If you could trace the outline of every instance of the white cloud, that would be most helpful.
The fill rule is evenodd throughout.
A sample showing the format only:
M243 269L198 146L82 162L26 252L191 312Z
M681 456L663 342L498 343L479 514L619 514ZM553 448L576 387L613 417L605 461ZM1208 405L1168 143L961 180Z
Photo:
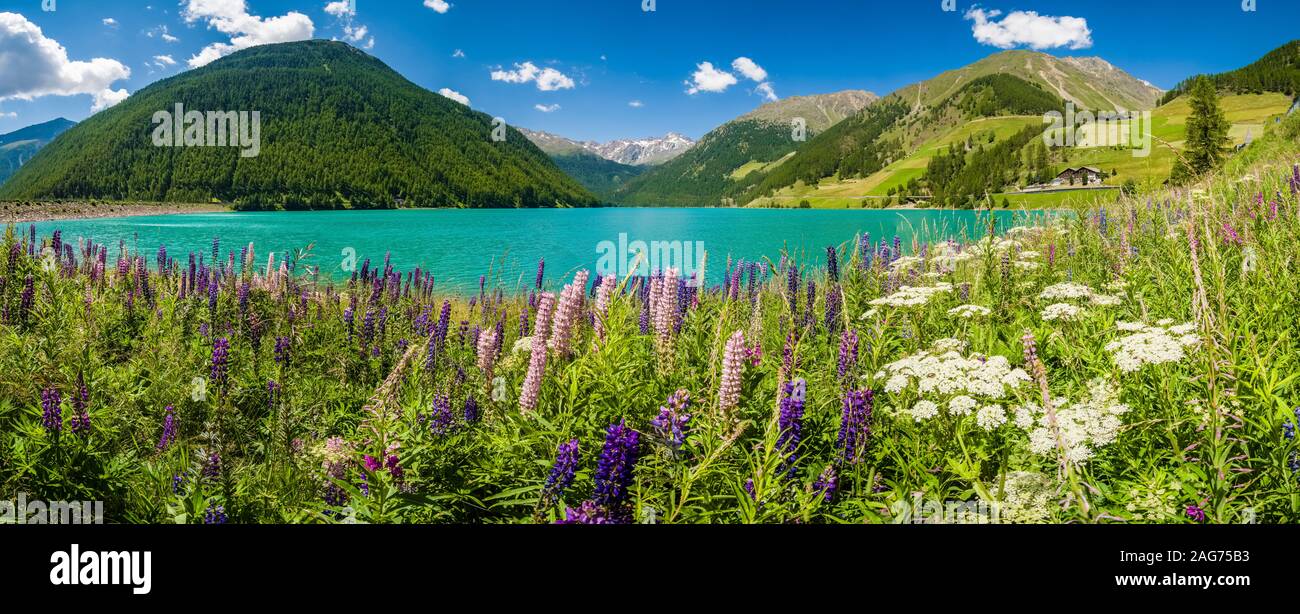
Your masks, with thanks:
M169 55L155 55L154 58L158 63L163 64L169 66L175 65L176 61Z
M40 28L20 14L0 11L0 80L0 101L14 99L29 100L48 95L66 96L88 94L94 97L94 111L113 105L128 97L126 89L113 90L109 88L113 83L130 77L131 70L119 61L107 58L95 58L88 61L69 61L66 49L56 41L45 36Z
M994 20L1003 14L997 10L986 10L974 5L965 15L965 19L975 22L972 30L975 39L980 43L1004 49L1025 46L1037 50L1065 47L1072 49L1082 49L1091 47L1093 43L1086 19L1068 16L1056 17L1041 15L1032 11L1014 11L1008 14L1000 21Z
M780 99L776 94L771 83L769 82L764 82L757 85L755 91L764 97L764 99L770 102L774 102Z
M236 51L259 45L311 39L315 29L310 17L295 11L277 17L265 18L249 14L245 0L188 0L182 13L186 22L192 24L199 21L206 21L209 27L231 37L230 43L216 43L209 45L188 60L190 68L200 67Z
M444 87L440 89L438 93L445 97L449 98L466 106L470 106L470 102L469 98L453 90Z
M328 14L340 18L346 15L351 16L355 15L355 5L345 0L331 1L324 7L324 11Z
M424 0L424 6L433 10L438 13L443 14L447 13L453 5L452 5L444 0Z
M464 58L466 57L464 52L460 49L457 49L453 52L452 57L455 58Z
M558 104L545 105L537 104L533 107L537 110L544 113L551 113L560 110L562 107Z
M702 92L720 93L738 82L737 78L727 71L717 69L708 61L697 64L697 71L692 75L692 79L686 82L688 88L687 93L692 95Z
M746 57L739 57L733 61L732 68L748 79L757 82L763 82L767 80L767 71L758 65L752 60Z
M91 111L96 112L114 106L129 97L129 92L125 89L114 90L106 89L93 95L94 100Z
M540 91L550 91L575 88L574 80L555 69L551 68L540 69L531 62L515 63L515 70L508 71L500 69L491 72L491 80L518 84L535 82Z
M110 27L117 27L118 23L113 17L103 18L102 21L103 25Z
M168 26L164 25L160 25L155 28L146 32L145 35L150 38L159 37L164 41L170 43L174 43L179 41L179 39L169 33Z
M0 118L14 119L18 116L16 112L0 112Z
M628 103L628 107L629 106L633 108L642 108L645 104L639 100L633 100Z

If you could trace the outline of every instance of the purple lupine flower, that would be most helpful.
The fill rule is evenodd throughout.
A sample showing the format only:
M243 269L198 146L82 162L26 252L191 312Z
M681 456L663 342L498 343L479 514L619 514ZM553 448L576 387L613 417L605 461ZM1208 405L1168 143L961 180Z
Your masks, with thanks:
M1206 520L1206 513L1200 506L1192 504L1186 507L1185 513L1192 521L1199 523L1204 523Z
M857 365L859 350L859 339L855 329L850 329L841 333L839 351L837 375L840 381L844 381L846 376Z
M156 447L159 452L164 452L175 440L177 436L177 427L174 407L170 405L166 407L162 434Z
M754 482L752 478L747 478L743 486L745 492L749 495L750 499L756 501L757 499L756 488Z
M557 446L556 459L542 489L539 504L543 507L550 507L559 502L564 492L573 482L580 459L579 441L575 438L562 443Z
M227 380L228 368L229 338L223 337L215 340L211 358L210 374L212 382L219 387L224 386Z
M607 512L614 523L631 523L632 508L627 500L633 480L634 468L639 456L640 433L627 426L625 419L608 427L606 440L599 459L597 470L594 477L595 485L593 501Z
M463 409L463 414L464 420L468 423L473 423L478 421L480 417L478 402L475 396L471 394L466 396Z
M610 517L607 511L593 501L586 501L577 508L566 508L566 515L564 519L559 520L554 524L575 525L604 524L614 524L615 520Z
M787 299L792 316L797 317L798 309L800 282L799 273L792 260L787 266Z
M186 474L175 474L172 479L172 491L174 495L178 495L182 493L186 484Z
M901 255L902 242L900 237L896 235L893 242L893 250L891 256L893 260L897 260Z
M244 280L240 285L237 291L237 300L240 313L245 313L248 311L249 301L249 294L251 287L250 281Z
M214 273L210 278L208 286L209 311L215 314L217 309L219 296L219 285L217 277Z
M858 251L860 255L859 266L860 270L867 270L871 268L873 264L873 252L870 233L864 233L859 239Z
M833 463L826 467L813 484L813 491L821 494L825 503L831 503L838 489L838 476Z
M839 285L834 283L829 286L826 295L826 301L824 319L826 328L828 333L833 334L839 330L842 302L842 291Z
M281 336L276 338L274 350L274 361L283 368L287 370L290 365L290 341L289 337Z
M34 306L35 293L34 278L30 273L25 278L23 289L20 300L19 320L25 323Z
M222 460L219 453L214 451L209 456L202 470L202 476L212 480L220 480L222 473Z
M841 424L837 438L836 447L841 463L856 464L862 461L871 435L871 423L874 404L874 390L848 391L843 399Z
M213 504L205 511L204 520L204 525L222 525L227 523L228 518L225 511L224 506Z
M63 425L61 410L61 395L57 389L52 388L48 388L42 391L42 401L43 413L42 424L49 435L53 436L61 432Z
M838 252L834 246L829 246L826 248L827 258L827 276L830 281L838 281L839 279Z
M78 374L78 390L72 398L74 414L69 422L71 431L74 435L87 436L91 433L91 419L88 413L89 401L89 392L82 374Z
M545 265L545 261L543 257L538 263L535 288L538 292L542 289Z
M798 449L801 439L804 408L806 403L807 385L804 379L800 378L790 382L786 382L783 387L783 393L779 405L777 451L782 454L781 471L789 479L793 479L797 471Z
M659 415L651 421L656 434L673 450L679 449L684 443L686 439L686 431L692 416L686 412L691 403L689 393L684 389L679 389L669 397L665 406L661 406Z
M437 437L448 433L454 428L455 417L452 411L450 396L445 395L438 395L433 398L429 419L429 424L430 432Z

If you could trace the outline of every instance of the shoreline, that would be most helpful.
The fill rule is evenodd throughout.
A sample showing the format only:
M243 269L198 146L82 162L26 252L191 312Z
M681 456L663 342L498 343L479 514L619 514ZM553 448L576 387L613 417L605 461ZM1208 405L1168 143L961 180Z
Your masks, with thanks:
M147 203L87 202L81 201L59 202L28 202L6 201L0 203L0 222L6 225L11 224L68 220L135 217L199 213L228 212L232 210L227 206L220 204Z
M82 220L204 213L237 212L225 204L90 202L79 201L65 202L36 202L0 201L0 225L44 222L66 220ZM878 209L857 209L777 207L669 207L637 206L603 206L598 209L628 209L633 210L656 209L674 210L701 209L802 212L806 211L835 212L846 211L857 212L864 211L895 212L914 211L919 212L934 211L941 212L984 211L967 209L919 207L912 203ZM405 207L394 209L334 209L300 210L304 212L317 211L412 211L471 210L460 208ZM513 210L510 208L481 208L476 210ZM997 209L1004 212L1017 212L1023 209ZM1033 211L1050 211L1055 209L1038 209Z

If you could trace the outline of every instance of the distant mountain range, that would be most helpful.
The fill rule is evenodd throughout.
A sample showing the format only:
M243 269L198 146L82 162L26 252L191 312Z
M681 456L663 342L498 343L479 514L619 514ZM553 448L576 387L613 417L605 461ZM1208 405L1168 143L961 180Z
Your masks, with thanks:
M559 154L570 154L576 151L586 151L607 160L630 166L650 166L664 163L680 155L696 143L686 136L672 132L662 137L655 137L640 139L625 139L606 142L577 141L549 133L520 129L520 131L544 151L553 156Z
M0 135L0 183L3 183L42 148L77 123L63 118L57 119L26 127L7 134Z
M855 90L822 95L795 97L769 103L710 132L684 154L656 167L627 183L614 194L614 201L622 203L640 205L688 206L715 206L723 203L725 194L748 175L778 165L794 152L808 139L872 104L879 97L869 92Z
M560 170L542 150L513 128L496 125L492 117L412 83L372 56L342 42L315 40L252 47L141 89L119 104L90 117L47 146L0 188L1 199L103 199L172 202L227 202L245 208L521 207L594 206L600 200ZM238 123L247 136L260 126L256 157L243 155L251 148L212 146L159 146L155 113L171 113L177 105L201 115L230 111L245 112ZM205 123L185 120L185 136L196 130L201 144ZM252 111L260 113L260 125L252 120Z

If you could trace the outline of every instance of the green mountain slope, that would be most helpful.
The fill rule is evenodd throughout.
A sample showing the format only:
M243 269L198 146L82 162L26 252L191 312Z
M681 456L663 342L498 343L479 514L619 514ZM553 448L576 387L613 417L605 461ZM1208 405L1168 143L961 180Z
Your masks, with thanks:
M1300 39L1279 47L1252 64L1233 71L1209 76L1221 92L1257 94L1267 92L1282 93L1294 97L1300 95ZM1170 102L1188 92L1196 76L1183 81L1160 100L1162 104Z
M426 206L453 207L535 207L595 205L598 201L518 131L501 126L502 141L493 140L493 118L413 84L373 57L341 42L307 41L254 47L142 89L118 105L92 116L44 149L0 189L0 199L111 199L174 202L232 202L247 208L300 208ZM153 141L155 112L172 110L179 103L188 111L260 111L260 155L242 158L240 147L159 147Z
M965 141L990 142L1016 134L1025 123L1024 116L1041 118L1043 113L1063 109L1064 102L1041 84L1033 83L1007 73L994 73L971 80L936 104L917 107L903 94L892 94L863 112L837 125L806 144L791 159L762 177L752 177L750 186L742 186L737 200L766 205L802 193L799 186L818 186L829 177L841 182L871 178L887 168L906 174L906 178L877 177L872 185L859 185L860 191L838 195L859 198L867 196L872 188L885 184L891 187L923 174L937 142L952 143L954 134L965 132ZM968 129L983 118L1016 118L1008 127L988 125L986 131L971 133ZM913 159L922 151L928 152L924 159Z
M1042 125L1042 114L1071 102L1079 108L1103 111L1152 109L1161 91L1098 58L1061 58L1038 52L1016 50L997 53L964 67L903 88L805 144L794 156L763 176L750 176L748 185L737 186L732 193L738 202L759 206L788 206L810 199L812 206L862 206L866 199L881 198L924 174L931 158L953 141L989 143L1014 136L1027 126Z
M594 194L605 201L611 201L617 191L629 181L644 173L648 167L626 165L606 159L586 151L576 151L565 154L552 154L551 158L560 169L576 180Z
M623 204L658 206L713 206L730 202L731 195L755 169L777 167L805 142L796 139L795 120L802 120L805 141L872 104L878 98L872 93L860 91L846 91L826 95L795 97L767 104L708 133L693 148L629 182L615 194L615 200Z
M7 134L0 135L0 184L5 181L42 148L76 123L62 117L51 121L26 127Z

